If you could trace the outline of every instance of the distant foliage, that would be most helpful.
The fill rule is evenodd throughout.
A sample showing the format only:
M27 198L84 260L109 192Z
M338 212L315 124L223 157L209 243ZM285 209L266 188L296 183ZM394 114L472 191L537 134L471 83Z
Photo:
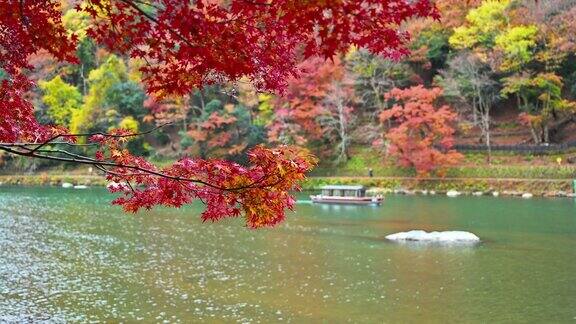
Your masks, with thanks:
M528 77L508 79L506 81L507 86L503 90L503 95L512 94L516 94L519 101L519 106L524 112L519 115L519 120L525 125L529 126L535 143L549 142L549 131L555 119L570 117L576 114L576 102L562 98L563 79L554 73L541 73L533 77Z
M386 95L386 99L394 102L392 108L381 113L379 119L383 122L390 120L395 124L386 135L389 145L388 153L397 159L400 164L405 167L413 167L419 176L425 177L431 174L444 175L447 168L460 162L463 156L451 149L454 143L454 130L451 125L456 121L456 115L446 104L436 108L436 102L443 92L440 88L427 89L422 86L417 86L405 89L393 89Z
M514 71L520 69L525 64L532 61L534 53L533 48L537 45L536 41L538 30L537 26L531 25L529 26L518 26L510 28L504 33L497 36L495 40L496 49L503 51L504 59L501 68L504 71Z
M317 57L308 60L299 65L300 75L289 80L285 93L274 101L274 114L276 118L270 123L268 135L271 141L279 143L304 145L313 141L324 144L318 153L327 156L336 155L336 162L344 162L348 157L349 134L354 115L353 112L355 99L354 82L340 58L336 58L331 62L326 62Z
M117 114L117 111L111 112L106 109L108 105L107 96L113 87L127 80L127 68L123 61L114 55L110 55L102 65L90 72L88 79L90 88L84 99L84 104L81 109L74 111L70 124L70 129L72 133L81 133L96 130L107 130L107 117L112 117Z
M483 47L487 48L493 46L496 37L500 33L507 27L508 22L508 18L506 14L506 10L510 4L510 0L485 0L480 6L469 11L466 17L467 25L456 27L453 34L450 38L450 44L456 48L466 48Z
M312 58L302 63L298 66L300 73L298 77L291 78L283 95L278 97L274 103L274 113L276 117L270 126L269 134L270 140L282 143L304 145L309 141L322 139L323 132L317 123L316 118L324 113L323 101L329 91L333 80L341 79L344 74L344 68L338 58L335 62L326 62L319 58Z
M82 96L78 89L75 86L65 83L60 76L57 76L49 81L40 81L39 86L43 93L42 100L48 107L47 113L57 125L69 125L71 117L82 105Z

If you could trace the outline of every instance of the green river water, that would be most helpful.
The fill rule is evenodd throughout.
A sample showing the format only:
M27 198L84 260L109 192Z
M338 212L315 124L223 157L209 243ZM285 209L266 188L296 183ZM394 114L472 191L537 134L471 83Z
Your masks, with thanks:
M162 209L130 216L108 204L112 197L103 189L86 189L0 187L0 322L174 322L189 323L199 322L386 323L576 323L576 202L568 199L559 200L480 197L458 197L389 196L382 207L312 205L303 200L284 224L272 229L248 230L239 219L203 225L199 220L200 204L180 210ZM383 238L386 234L413 229L472 231L484 241L476 246L439 246L389 243Z

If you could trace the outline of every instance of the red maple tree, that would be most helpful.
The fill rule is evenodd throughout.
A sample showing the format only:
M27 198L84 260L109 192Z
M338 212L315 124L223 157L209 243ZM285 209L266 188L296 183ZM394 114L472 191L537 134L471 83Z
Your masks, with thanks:
M298 65L299 73L298 77L289 78L283 94L275 99L273 103L276 118L270 126L269 136L272 141L283 143L295 143L302 146L309 140L316 140L321 138L324 133L316 119L323 114L324 108L322 103L328 92L334 79L341 79L344 74L344 68L339 59L335 58L334 62L326 61L319 57L313 57L303 62Z
M225 104L222 110L213 112L206 118L199 121L190 127L188 134L195 142L206 147L206 150L211 149L217 150L223 148L227 148L222 150L227 154L232 155L237 154L247 147L245 143L233 143L235 135L235 131L234 126L238 119L232 114L235 108L234 104Z
M309 140L317 140L326 139L332 145L325 145L319 155L329 155L337 153L337 160L342 162L346 160L349 138L348 129L353 116L353 107L351 103L355 101L354 86L354 81L347 71L345 65L339 57L326 61L319 57L312 57L298 65L300 73L297 77L290 78L283 94L273 102L276 119L269 126L269 138L273 141L283 143L295 143L302 146Z
M289 76L295 76L297 62L312 56L330 58L352 46L367 48L374 53L395 57L405 54L408 35L398 28L403 21L416 16L437 16L436 11L428 0L407 1L399 0L328 1L266 0L260 1L238 0L223 1L211 0L184 1L178 0L135 1L131 0L77 0L77 10L88 12L94 20L88 35L109 49L148 62L141 69L148 92L159 97L175 94L183 95L189 93L191 88L247 77L260 89L281 90ZM75 62L76 37L68 35L62 24L60 0L0 0L0 68L4 72L0 86L0 149L18 155L93 165L106 173L115 184L111 189L123 195L114 201L130 211L161 205L178 206L199 198L208 206L203 216L206 221L243 214L249 227L258 227L275 224L284 218L284 210L294 205L289 191L298 188L297 184L317 161L308 153L292 147L280 147L275 149L255 148L249 153L252 164L246 167L226 161L215 160L183 159L168 167L159 168L140 157L133 156L123 148L124 139L134 135L120 130L107 134L69 134L65 128L41 125L35 120L31 103L26 100L26 93L33 85L26 75L30 56L44 50L59 60ZM87 136L104 147L95 158L77 155L56 147L73 143L77 136Z
M450 126L456 119L456 114L446 105L436 108L435 103L442 94L442 88L435 88L427 89L420 85L405 89L394 88L386 95L386 99L396 101L391 109L383 111L380 115L380 121L385 122L391 120L396 125L385 135L389 142L388 152L399 160L400 164L406 167L414 167L419 176L427 176L434 172L442 176L446 167L456 164L463 158L461 154L451 149L454 143L454 129Z

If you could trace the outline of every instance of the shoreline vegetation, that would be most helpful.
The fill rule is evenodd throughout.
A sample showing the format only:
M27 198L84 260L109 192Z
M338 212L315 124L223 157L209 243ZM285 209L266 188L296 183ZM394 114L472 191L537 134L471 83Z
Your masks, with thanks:
M537 197L575 197L573 183L576 178L576 165L570 162L576 154L573 150L557 154L531 155L527 154L494 153L490 165L486 161L486 154L482 152L478 153L463 152L465 157L461 164L447 168L443 177L434 176L425 178L418 178L414 169L398 167L392 159L384 159L377 153L369 149L358 147L352 147L354 153L348 161L336 166L328 162L324 162L311 172L306 181L302 183L302 189L308 191L319 190L322 186L335 184L350 185L365 185L370 195L383 194L426 194L446 195L449 191L464 195L475 195L522 196L526 194ZM0 176L0 185L19 185L34 186L38 185L61 186L64 182L74 185L97 186L105 187L109 182L99 173L91 172L89 167L67 168L63 166L58 167L26 172L13 169L4 171ZM160 165L173 163L170 161L155 161ZM374 177L368 177L368 169L372 169Z
M363 185L369 188L369 194L405 194L409 195L420 194L445 194L450 191L465 195L486 195L519 196L529 193L534 196L549 197L575 197L572 178L495 178L491 177L459 178L450 177L440 178L424 178L392 176L380 177L350 176L311 176L302 184L303 190L317 190L324 185L333 184L348 184ZM0 175L0 186L12 185L31 186L60 186L64 183L70 183L74 185L99 186L104 188L108 183L104 177L99 175L75 174L56 174L40 173L38 174L26 174Z

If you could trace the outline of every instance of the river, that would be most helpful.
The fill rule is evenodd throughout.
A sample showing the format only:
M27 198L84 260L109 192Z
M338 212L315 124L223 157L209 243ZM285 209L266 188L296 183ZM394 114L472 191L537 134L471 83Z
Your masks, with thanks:
M119 208L108 204L112 197L102 188L82 190L55 188L0 187L0 322L38 322L137 321L174 323L207 322L377 323L508 322L576 322L576 201L567 199L533 199L481 197L462 197L388 196L382 207L312 205L303 199L285 223L273 229L250 230L238 219L203 224L199 219L200 204L179 210L160 209L135 215L124 214ZM412 229L472 231L483 240L478 246L438 246L389 243L384 235Z

